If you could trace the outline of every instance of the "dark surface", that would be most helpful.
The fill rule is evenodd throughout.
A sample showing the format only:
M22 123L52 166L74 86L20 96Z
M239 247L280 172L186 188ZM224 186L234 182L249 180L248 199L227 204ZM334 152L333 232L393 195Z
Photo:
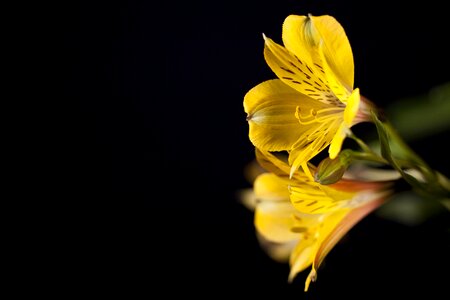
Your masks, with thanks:
M450 80L448 50L442 44L448 35L443 5L430 2L391 7L389 1L340 1L282 1L269 3L254 1L171 1L162 7L148 2L125 1L69 6L61 11L65 51L61 63L65 80L62 100L69 104L67 120L71 125L65 133L70 142L63 149L59 166L64 172L59 198L64 208L61 219L70 224L63 236L67 242L62 245L61 272L70 274L63 281L67 291L83 294L92 289L96 295L112 294L154 296L156 292L214 299L222 295L252 297L274 295L278 300L293 296L297 299L358 299L394 297L403 299L427 292L429 299L448 299L449 242L447 214L416 227L408 227L371 215L358 224L329 255L309 293L303 295L303 282L308 272L301 273L292 285L287 284L288 267L271 261L260 249L255 238L251 213L238 203L236 192L251 185L243 177L243 167L254 158L242 104L244 94L259 82L276 77L264 62L262 32L281 43L281 24L288 14L332 14L344 27L351 43L355 59L356 84L366 96L383 108L396 99L427 93L430 88ZM442 141L448 139L448 133L411 144L432 166L449 175L449 169Z

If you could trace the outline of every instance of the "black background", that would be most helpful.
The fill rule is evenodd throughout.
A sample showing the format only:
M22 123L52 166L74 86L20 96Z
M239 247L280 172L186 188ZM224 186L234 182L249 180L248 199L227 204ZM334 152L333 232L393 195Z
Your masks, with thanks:
M236 192L249 187L242 170L254 157L242 104L244 94L256 84L275 77L264 61L262 32L281 44L281 24L289 14L332 15L342 24L351 43L355 60L355 85L381 108L398 99L427 93L432 87L448 81L450 62L446 43L449 27L444 7L438 0L394 5L389 1L219 1L167 1L164 5L149 1L87 2L64 6L59 13L62 18L55 26L63 30L62 77L64 81L61 101L69 105L60 115L70 125L64 134L69 143L63 147L58 165L61 175L57 182L60 188L61 219L69 224L63 235L66 241L61 248L60 272L65 274L62 285L68 293L92 293L130 296L138 293L147 298L162 292L162 298L177 292L184 298L190 296L214 299L220 296L270 296L280 299L292 296L298 299L362 299L394 296L403 299L427 292L429 299L447 299L449 262L448 215L440 216L416 227L409 227L371 215L359 223L329 255L309 293L303 294L303 284L308 272L300 273L292 285L287 283L288 266L274 262L263 253L255 238L252 216L238 201ZM449 138L446 133L413 142L412 147L435 168L449 176L448 152L441 144Z

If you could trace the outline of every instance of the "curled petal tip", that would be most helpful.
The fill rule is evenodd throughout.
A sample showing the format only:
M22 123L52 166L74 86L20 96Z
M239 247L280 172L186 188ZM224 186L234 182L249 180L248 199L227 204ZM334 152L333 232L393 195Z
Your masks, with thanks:
M311 282L315 282L317 278L317 273L315 269L313 268L309 274L306 280L305 285L304 291L307 292L309 288L309 286Z
M262 34L264 41L267 41L267 37L263 32Z

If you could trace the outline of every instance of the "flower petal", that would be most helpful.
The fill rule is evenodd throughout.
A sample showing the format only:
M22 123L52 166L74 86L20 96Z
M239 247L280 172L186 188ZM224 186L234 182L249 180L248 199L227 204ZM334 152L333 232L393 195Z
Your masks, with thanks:
M355 208L349 211L345 210L340 211L327 218L324 228L322 229L321 236L320 246L316 254L314 261L313 268L318 269L324 258L346 233L357 223L371 212L383 204L385 200L384 197L370 202L366 205Z
M260 175L256 180L254 188L256 196L259 201L255 210L255 218L254 220L255 226L259 233L266 239L273 242L282 243L294 240L299 239L299 233L291 230L296 226L295 212L296 212L289 200L289 195L286 181L281 179L275 175L270 173Z
M318 54L319 53L325 74L326 79L334 94L339 101L346 104L347 100L351 93L351 91L338 75L337 75L333 69L329 64L326 58L324 51L325 46L322 40L319 46Z
M294 240L282 243L276 243L268 240L264 238L261 234L257 233L256 235L260 245L269 256L273 259L278 262L284 263L288 262L290 257L293 250L296 246L298 241Z
M360 99L360 95L359 90L357 87L352 93L350 97L347 100L346 109L345 107L344 116L344 122L349 129L353 124L353 122L357 113L359 109Z
M293 15L289 15L283 23L282 32L282 38L284 46L292 53L296 56L300 58L308 64L313 66L313 61L312 54L318 50L316 48L320 39L317 32L312 25L311 20L308 16Z
M354 79L354 64L352 50L350 44L343 28L333 17L326 15L322 16L311 16L312 22L314 26L321 38L324 46L323 51L327 62L340 80L345 86L347 90L351 91L353 89Z
M285 83L301 93L324 103L329 103L329 99L336 98L326 83L326 79L322 69L322 71L318 71L317 67L314 67L309 63L296 56L283 47L274 42L269 38L265 37L265 44L264 55L267 63L275 74Z
M271 173L264 173L257 177L254 183L254 189L255 197L261 201L278 202L289 202L289 193L288 186L289 182Z
M314 259L315 255L315 251L317 248L317 244L315 244L312 238L306 239L308 240L303 239L299 241L297 245L294 249L291 255L290 262L290 271L288 279L289 282L292 282L296 275L307 268L311 265Z
M344 140L346 136L348 130L347 126L343 123L341 123L338 130L336 132L331 142L329 150L329 156L331 159L335 159L339 153L341 149Z
M340 208L345 204L344 202L334 198L329 195L323 190L319 184L315 184L310 182L311 183L299 183L295 186L290 186L290 198L291 202L295 208L299 211L303 213L310 214L321 214L330 212Z
M297 245L293 250L289 261L290 267L289 281L292 281L298 273L302 271L312 264L319 245L317 242L316 234L317 230L321 227L321 223L323 219L323 215L306 214L298 213L297 216L298 222L308 230L305 233L301 235L300 239Z
M258 148L269 151L281 151L290 149L292 145L296 142L302 131L295 114L296 108L301 100L304 97L295 90L286 85L281 80L269 80L258 85L249 91L244 98L244 107L249 125L249 137L252 143Z
M249 188L245 189L241 189L238 193L238 197L239 199L241 204L251 211L254 211L256 207L256 197L254 193L253 189Z
M290 202L282 202L262 201L257 207L255 211L255 217L254 221L257 231L266 239L273 242L281 243L299 239L300 233L290 230L294 227L295 221L294 217L295 211Z

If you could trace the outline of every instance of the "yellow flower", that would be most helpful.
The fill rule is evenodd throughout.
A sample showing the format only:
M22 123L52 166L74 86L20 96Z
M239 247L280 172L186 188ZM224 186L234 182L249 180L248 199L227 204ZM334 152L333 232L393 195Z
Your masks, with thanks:
M267 63L279 79L265 81L252 89L244 96L244 107L249 125L249 138L256 147L266 151L289 151L289 163L291 167L290 175L301 166L306 170L308 161L328 146L330 158L335 158L339 152L350 127L360 122L370 120L370 102L360 96L358 88L353 89L354 79L354 67L352 51L346 35L340 24L332 16L301 16L291 15L284 21L282 39L285 47L281 46L264 36L265 44L264 55Z
M325 187L308 180L307 176L299 171L294 173L293 177L289 179L289 166L285 163L270 153L257 152L257 157L262 166L270 171L258 176L254 183L254 194L256 199L254 223L258 233L262 238L262 244L271 256L278 260L289 259L290 267L289 281L290 281L300 272L312 265L312 269L305 283L306 292L311 281L315 281L317 277L317 270L325 257L343 236L359 221L384 202L390 192L390 182L362 182L351 180L342 180L336 184Z

